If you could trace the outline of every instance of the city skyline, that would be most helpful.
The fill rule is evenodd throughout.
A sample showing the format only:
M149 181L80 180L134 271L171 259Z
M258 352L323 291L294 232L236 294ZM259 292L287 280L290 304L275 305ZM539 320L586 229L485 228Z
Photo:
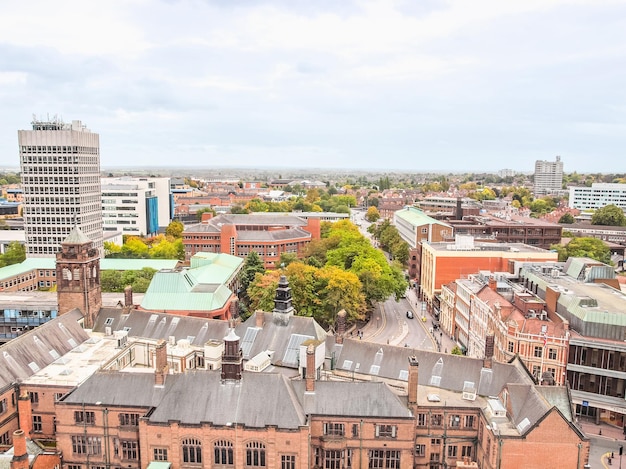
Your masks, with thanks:
M302 1L112 2L86 4L73 1L22 3L11 0L0 5L0 85L0 103L5 111L0 120L0 156L5 166L20 166L16 130L29 129L31 120L59 117L65 121L80 120L101 136L101 167L162 167L309 168L459 172L494 172L507 168L531 174L536 160L552 161L560 154L566 173L626 173L624 120L626 108L622 86L626 72L626 39L622 32L626 5L617 1L539 1L415 2L390 1L306 2Z

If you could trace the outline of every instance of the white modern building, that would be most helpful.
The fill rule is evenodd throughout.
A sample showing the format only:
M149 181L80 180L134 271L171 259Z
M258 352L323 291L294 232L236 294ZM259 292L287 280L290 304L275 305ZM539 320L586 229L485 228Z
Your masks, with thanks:
M90 131L78 120L68 124L57 118L45 121L33 120L31 130L18 130L18 136L22 185L24 193L23 213L28 257L54 257L60 248L60 244L68 235L75 224L94 242L94 246L103 254L103 240L100 177L100 160L99 135Z
M170 189L170 178L128 177L121 177L117 178L102 178L101 182L102 196L102 213L104 230L106 233L118 231L130 235L155 235L161 229L167 227L171 220L172 206L172 201Z
M556 156L556 161L537 160L535 163L534 182L534 195L539 196L549 194L561 190L563 181L563 163L561 160L560 156Z
M595 210L612 204L617 206L626 211L626 184L610 183L593 183L591 187L570 187L569 203L569 207L584 210Z

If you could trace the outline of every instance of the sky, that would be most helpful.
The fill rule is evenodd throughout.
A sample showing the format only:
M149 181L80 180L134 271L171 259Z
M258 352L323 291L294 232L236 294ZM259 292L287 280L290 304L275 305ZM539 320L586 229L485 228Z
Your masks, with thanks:
M19 166L17 129L29 129L34 116L41 121L56 116L67 122L78 120L100 135L101 167L274 167L463 172L496 172L503 168L532 173L535 160L553 161L560 154L566 173L625 173L626 165L626 1L596 0L282 0L109 0L102 2L79 0L1 0L0 5L0 167Z

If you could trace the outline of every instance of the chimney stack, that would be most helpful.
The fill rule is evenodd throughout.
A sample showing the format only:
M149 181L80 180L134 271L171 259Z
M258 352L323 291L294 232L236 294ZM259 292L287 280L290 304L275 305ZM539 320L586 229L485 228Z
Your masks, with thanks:
M10 465L12 469L29 469L29 463L26 440L26 436L24 431L20 429L13 431L13 440L14 454Z
M306 392L314 392L315 388L316 367L315 364L315 348L313 344L309 344L306 351L306 373L305 377L306 381L306 386L305 388Z
M335 336L335 340L336 344L343 344L343 341L346 329L346 316L347 314L344 308L337 313L337 328Z
M210 220L213 218L213 214L210 212L203 212L201 215L201 223L204 224L208 224L209 220Z
M263 328L265 320L264 312L259 310L258 309L255 313L255 324L257 328Z
M159 386L163 386L167 375L169 370L167 358L167 343L164 339L160 339L156 346L155 355L155 385Z
M133 286L129 285L125 287L124 292L124 306L129 307L133 306L133 294L132 287Z
M492 291L497 291L497 280L492 276L489 277L489 282L488 284L490 289L494 290Z
M18 413L20 428L24 433L24 434L28 436L32 434L32 406L31 402L30 395L28 391L24 391L18 398Z
M408 401L409 405L417 405L418 376L418 372L419 364L416 356L411 356L407 358L409 363L408 378Z
M483 363L484 368L492 369L494 351L495 335L490 331L485 338L485 357Z

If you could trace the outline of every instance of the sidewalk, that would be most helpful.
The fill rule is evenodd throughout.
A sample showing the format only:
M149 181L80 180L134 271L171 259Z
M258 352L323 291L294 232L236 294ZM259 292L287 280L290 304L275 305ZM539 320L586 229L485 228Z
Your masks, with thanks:
M624 445L626 450L626 438L622 429L605 423L596 424L590 420L584 418L580 418L578 423L586 434L591 440L595 440L608 442L617 440L620 444Z

